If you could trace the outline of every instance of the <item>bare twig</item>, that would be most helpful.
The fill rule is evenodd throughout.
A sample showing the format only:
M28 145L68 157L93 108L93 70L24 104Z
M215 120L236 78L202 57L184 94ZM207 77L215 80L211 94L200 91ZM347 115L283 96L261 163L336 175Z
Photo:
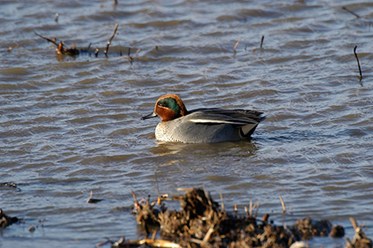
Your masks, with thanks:
M110 46L112 41L116 34L119 26L119 24L116 24L114 30L113 34L112 35L109 39L107 43L106 50L104 52L105 56L107 57L107 56L109 49Z
M139 53L141 50L141 48L139 48L136 50L135 57L138 57Z
M93 191L90 191L90 195L88 199L87 198L87 203L97 203L103 200L104 199L97 199L93 198Z
M131 49L129 46L128 51L128 59L131 65L133 64L134 59L131 55Z
M57 23L58 23L59 19L59 13L57 13L56 12L54 21Z
M234 45L233 48L234 53L236 53L236 49L238 46L240 42L240 39L238 39Z
M41 35L34 31L35 34L41 38L44 39L53 44L57 47L58 47L58 44L55 38L53 39L51 39L47 37Z
M236 217L237 217L238 210L237 205L238 204L234 204L233 209L234 212Z
M247 206L244 206L244 210L246 214L246 217L250 217L249 212L249 210Z
M256 218L258 215L260 205L259 202L254 204L254 208L256 209L255 213L252 217Z
M268 222L269 216L270 216L267 212L262 218L263 223L264 222Z
M260 49L262 49L263 48L264 36L265 35L262 35L260 45Z
M156 237L157 231L158 230L154 230L152 234L151 239L152 240L154 241Z
M138 200L136 195L135 192L131 191L132 196L134 201L134 209L136 213L140 213L139 212L142 208L142 206ZM138 220L139 224L141 221Z
M249 206L249 217L252 217L253 215L253 204L252 199L250 199Z
M354 229L355 233L354 240L353 238L353 243L370 243L370 246L364 246L367 247L372 247L372 240L371 240L367 237L365 233L362 229L358 224L355 218L351 217L349 219ZM357 247L359 246L355 246L353 247Z
M346 247L346 248L350 248L354 247L354 246L352 242L349 238L346 238L346 244L347 242Z
M131 193L134 200L134 204L136 209L140 208L140 205L136 195L132 190Z
M355 218L351 217L349 219L355 231L356 232L357 232L359 227Z
M282 197L280 196L282 195L279 195L280 203L281 201L282 211L284 215L286 212L286 206L284 201Z
M214 231L214 226L211 226L205 236L203 240L204 243L208 242L209 238L210 240L211 235Z
M197 244L201 246L202 245L202 241L198 239L194 238L191 238L190 241Z
M113 244L115 242L106 237L105 239L107 240L103 241L102 241L98 243L97 243L95 247L97 248L105 246L109 244Z
M224 202L223 195L220 191L219 196L220 194L221 203L221 207L222 211L225 211L225 207Z
M57 47L56 50L57 54L62 55L76 56L77 55L80 53L78 49L76 47L66 48L65 49L64 44L61 40L58 44L57 41L55 38L53 39L43 36L34 31L35 34L41 38L44 39L53 44Z
M359 76L360 74L359 79L361 81L363 79L362 72L358 56L356 50L357 50L357 46L355 46L354 49L354 54L357 61L359 72Z
M354 12L348 9L347 7L343 6L342 9L348 12L353 15L357 18L360 18L360 16Z
M213 204L212 205L211 199L207 190L204 188L204 193L210 207L212 208Z

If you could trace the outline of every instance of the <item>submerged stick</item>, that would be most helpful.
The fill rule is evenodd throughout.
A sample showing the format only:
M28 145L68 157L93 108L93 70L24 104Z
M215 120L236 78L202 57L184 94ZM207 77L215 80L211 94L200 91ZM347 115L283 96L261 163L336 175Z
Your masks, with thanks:
M265 35L262 35L260 45L260 49L262 49L263 48L264 36Z
M107 57L107 56L109 49L110 46L112 41L116 34L118 29L119 24L116 24L114 30L114 31L112 35L109 39L107 43L106 49L104 53L106 57Z
M354 48L354 54L357 61L359 72L360 76L359 74L359 80L361 81L363 79L362 72L358 56L356 51L357 49L357 44Z
M343 6L342 9L348 12L353 15L357 18L360 18L360 16L354 12L348 9L346 8L348 7Z

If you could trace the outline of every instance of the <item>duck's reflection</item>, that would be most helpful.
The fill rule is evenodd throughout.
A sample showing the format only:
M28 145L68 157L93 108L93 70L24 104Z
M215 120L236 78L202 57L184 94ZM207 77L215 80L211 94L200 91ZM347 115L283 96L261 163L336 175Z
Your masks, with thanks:
M156 142L155 146L150 148L150 150L153 154L161 156L176 154L181 155L189 155L193 156L197 159L201 156L205 157L213 155L213 157L230 155L235 156L250 156L255 155L258 149L257 145L253 142L249 141L243 141L239 142L227 142L208 144L189 144L173 142Z

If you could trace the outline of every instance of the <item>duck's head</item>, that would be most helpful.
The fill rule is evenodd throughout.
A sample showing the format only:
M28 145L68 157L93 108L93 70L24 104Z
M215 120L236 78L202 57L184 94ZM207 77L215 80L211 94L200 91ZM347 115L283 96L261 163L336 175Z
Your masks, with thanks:
M162 121L169 121L186 115L187 111L185 106L183 102L178 95L172 94L167 94L158 98L155 105L153 113L150 114L146 116L142 117L142 120L155 117L158 116L160 117Z

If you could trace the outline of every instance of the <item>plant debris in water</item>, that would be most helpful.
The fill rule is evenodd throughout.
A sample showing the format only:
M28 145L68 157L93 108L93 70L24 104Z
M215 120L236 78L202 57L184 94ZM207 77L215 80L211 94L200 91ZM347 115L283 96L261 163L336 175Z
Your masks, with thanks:
M57 38L50 38L42 35L34 31L35 35L36 35L45 40L55 45L56 47L56 51L57 55L65 55L73 57L77 56L82 53L86 53L90 54L90 51L91 43L89 44L88 49L79 49L74 45L70 47L66 47L63 41L57 42ZM106 47L104 51L105 57L109 57L108 56L109 49L116 34L118 30L119 25L117 24L116 23L114 30L113 34L112 34L107 43ZM94 53L96 58L98 56L99 50L97 47Z
M16 183L12 182L0 182L0 188L6 188L15 189L17 191L21 191L21 190Z
M16 217L11 217L5 214L3 210L1 208L0 210L0 229L3 229L10 225L15 223L19 221L20 220Z
M169 198L167 194L157 198L157 201L150 202L150 199L139 201L133 192L134 204L134 211L137 221L147 233L147 238L140 240L128 240L122 238L116 242L111 242L113 247L137 247L145 245L152 247L246 247L289 247L303 244L302 248L308 244L299 241L312 239L314 237L325 237L342 238L345 233L343 227L338 225L333 226L331 222L327 220L323 220L317 221L310 218L306 218L299 220L293 225L288 227L284 226L278 226L272 223L268 222L269 214L265 214L262 219L258 219L257 216L253 216L251 208L249 212L245 208L245 214L239 215L237 211L229 213L215 201L211 197L209 193L202 189L191 189L184 189L185 194L181 196L176 196ZM366 237L363 231L357 224L355 220L351 218L355 231L355 238L351 241L347 239L346 247L351 248L356 247L372 247L372 240ZM178 200L181 208L179 211L167 209L164 202L168 200ZM156 240L157 232L160 238Z
M93 198L93 191L90 191L90 194L88 200L87 198L87 203L91 203L92 204L97 203L103 201L103 199L101 199Z

